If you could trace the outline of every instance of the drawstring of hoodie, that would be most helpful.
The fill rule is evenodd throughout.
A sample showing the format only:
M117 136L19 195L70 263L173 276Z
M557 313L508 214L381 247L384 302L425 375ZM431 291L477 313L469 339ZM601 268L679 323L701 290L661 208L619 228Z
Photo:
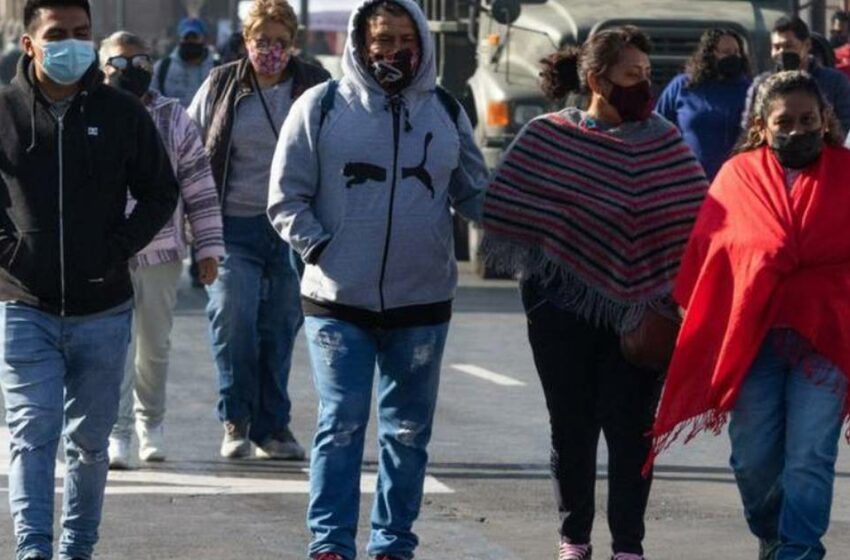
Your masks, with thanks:
M94 177L93 157L92 156L90 142L88 136L88 128L85 116L85 112L88 95L87 90L80 93L81 97L80 104L80 115L83 122L83 142L85 166L87 173L88 180L91 181Z
M26 150L26 154L31 154L35 150L37 146L36 121L37 100L34 94L32 98L31 109L31 118L30 122L31 126L31 141L29 146Z
M387 95L385 99L384 108L385 111L390 111L393 101L397 101L399 103L404 120L404 131L408 133L412 131L413 127L410 118L410 113L406 98L401 94L397 94L393 95Z

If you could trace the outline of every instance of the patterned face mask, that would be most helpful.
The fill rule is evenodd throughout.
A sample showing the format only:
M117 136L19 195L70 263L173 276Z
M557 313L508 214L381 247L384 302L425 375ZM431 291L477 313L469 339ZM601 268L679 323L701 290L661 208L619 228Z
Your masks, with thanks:
M285 69L289 62L291 54L281 43L274 43L266 48L260 49L253 45L248 47L248 52L249 58L256 73L267 76L273 76L277 75Z
M419 64L418 56L410 49L403 49L388 57L381 54L370 55L368 62L369 71L378 83L390 94L400 93L412 83Z

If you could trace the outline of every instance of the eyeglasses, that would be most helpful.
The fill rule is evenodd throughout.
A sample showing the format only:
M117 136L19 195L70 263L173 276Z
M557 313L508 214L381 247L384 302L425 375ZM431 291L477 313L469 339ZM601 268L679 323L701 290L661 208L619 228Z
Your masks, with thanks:
M122 55L110 57L107 61L107 64L118 70L125 70L130 67L140 68L146 70L151 71L153 67L152 60L150 56L146 54L138 54L131 57L121 56Z
M287 50L291 46L291 42L283 39L270 39L263 37L252 40L257 50L265 51L277 47L281 48L283 50Z

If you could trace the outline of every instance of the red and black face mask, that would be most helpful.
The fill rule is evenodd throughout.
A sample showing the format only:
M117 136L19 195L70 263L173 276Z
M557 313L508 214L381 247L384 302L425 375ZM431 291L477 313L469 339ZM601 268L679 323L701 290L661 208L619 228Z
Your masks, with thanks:
M646 120L651 116L654 106L651 85L649 81L645 80L632 86L624 87L612 82L612 89L608 96L607 102L616 109L623 121L630 122L642 121Z
M399 93L412 84L419 64L418 56L410 49L403 49L389 56L381 54L369 54L367 64L369 72L388 94L394 95Z

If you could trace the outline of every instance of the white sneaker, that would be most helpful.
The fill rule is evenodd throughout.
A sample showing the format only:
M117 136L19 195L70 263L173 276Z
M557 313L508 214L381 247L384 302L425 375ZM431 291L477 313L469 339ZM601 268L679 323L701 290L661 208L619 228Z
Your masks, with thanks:
M161 462L165 460L166 456L164 441L164 432L162 424L156 425L150 425L143 422L136 422L136 431L139 441L139 457L142 461L149 462Z
M230 459L244 458L249 456L251 448L251 443L248 437L248 422L243 422L237 423L226 421L223 424L225 432L220 449L220 453L222 457Z
M109 470L125 470L129 469L130 455L130 443L129 438L109 437L109 444L108 452L109 460Z

